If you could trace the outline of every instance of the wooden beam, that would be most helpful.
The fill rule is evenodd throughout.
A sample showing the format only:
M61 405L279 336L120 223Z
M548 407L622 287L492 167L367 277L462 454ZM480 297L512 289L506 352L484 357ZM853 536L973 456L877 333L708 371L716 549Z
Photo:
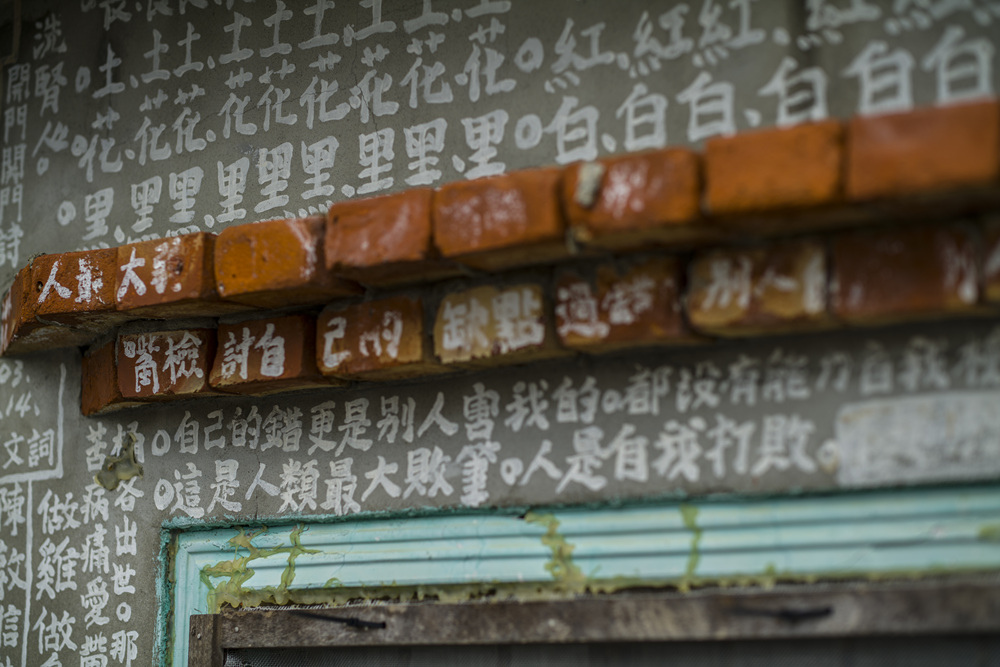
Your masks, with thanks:
M305 647L570 643L811 638L827 637L991 633L1000 632L1000 577L972 577L955 580L872 584L837 584L783 587L773 590L718 590L685 594L673 592L635 592L552 601L389 604L318 609L297 609L254 611L227 611L217 615L192 616L191 665L220 665L224 649ZM207 650L208 637L219 647L217 651Z

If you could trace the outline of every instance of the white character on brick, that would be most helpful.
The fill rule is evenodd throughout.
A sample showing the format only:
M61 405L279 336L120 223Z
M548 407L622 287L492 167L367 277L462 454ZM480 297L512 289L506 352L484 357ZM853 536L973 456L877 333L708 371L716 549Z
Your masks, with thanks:
M60 263L57 259L52 266L49 275L37 300L37 304L42 304L48 297L50 292L54 291L61 298L65 299L69 298L72 294L70 290L62 285L57 281L56 276Z
M607 312L610 323L614 325L629 325L634 323L640 315L652 309L654 300L655 282L648 276L640 275L627 280L621 280L614 282L602 301L602 306Z
M134 368L135 388L136 393L141 392L143 387L151 387L154 394L158 393L160 389L158 376L159 366L153 357L153 352L159 352L160 348L156 343L157 337L153 335L140 335L131 340L125 341L123 347L124 356L135 360Z
M718 307L724 309L733 304L744 310L749 306L751 295L752 264L749 258L741 256L736 259L721 257L715 257L710 260L709 268L710 272L710 283L705 289L705 295L701 307L707 309Z
M78 259L78 272L76 276L77 286L77 296L74 301L77 303L90 304L92 300L96 296L95 292L99 291L103 286L103 279L99 276L94 278L94 268L90 259L84 257Z
M492 299L492 313L496 326L496 334L501 354L540 344L544 341L545 329L542 319L542 303L538 296L532 289L526 287L517 289L507 289Z
M130 285L137 295L141 296L145 294L147 289L145 284L139 277L135 271L135 269L143 267L146 263L146 259L142 257L136 257L136 249L132 247L130 259L122 268L123 272L117 294L117 300L122 300L128 292Z
M242 327L242 336L238 339L234 332L229 331L223 347L223 360L221 366L221 374L228 379L238 375L242 379L246 380L248 376L248 367L249 351L256 339L251 335L248 327Z
M393 311L388 311L383 314L381 328L363 332L359 337L358 345L359 353L365 357L380 357L383 352L383 340L385 343L385 355L391 359L397 359L401 340L403 325L403 321L400 313Z
M254 345L254 349L262 349L262 355L260 373L266 377L280 377L285 371L285 338L274 334L275 328L274 323L268 323L263 334Z
M590 286L587 282L580 280L558 288L557 293L558 302L555 308L555 312L558 322L558 334L563 337L574 334L588 338L605 339L610 331L610 326L606 323L601 321L598 306L598 302Z
M182 288L180 281L168 285L175 266L168 266L168 262L171 258L180 248L182 242L180 238L175 238L156 245L154 249L156 253L153 258L151 268L151 276L150 283L158 294L165 294L169 285L171 292L178 292Z
M343 350L334 352L336 342L345 338L346 333L347 319L341 316L337 316L331 318L327 323L328 330L324 333L323 364L328 368L336 369L348 360L352 356L350 350Z
M489 346L490 342L484 330L490 321L490 312L476 299L471 299L466 303L455 304L445 300L442 314L443 326L442 347L448 351L470 350L476 347L484 348Z
M167 338L167 348L162 370L170 372L171 384L176 384L180 378L204 377L204 370L198 366L198 348L203 341L189 331L185 331L179 341L174 338Z

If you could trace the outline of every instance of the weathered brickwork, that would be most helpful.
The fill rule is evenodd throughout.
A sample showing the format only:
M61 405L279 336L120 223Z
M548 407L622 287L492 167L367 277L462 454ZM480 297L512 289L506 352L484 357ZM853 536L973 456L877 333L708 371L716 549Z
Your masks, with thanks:
M666 148L555 167L542 167L331 205L327 215L253 223L105 249L38 256L17 274L2 300L0 348L6 355L93 344L84 354L84 414L135 404L212 393L260 394L365 381L403 379L467 368L522 363L568 354L598 354L624 348L709 342L716 337L752 336L994 311L1000 300L1000 103L988 100L895 114L823 121L709 139L704 149ZM224 318L192 329L177 318ZM168 320L158 325L126 325L130 320Z

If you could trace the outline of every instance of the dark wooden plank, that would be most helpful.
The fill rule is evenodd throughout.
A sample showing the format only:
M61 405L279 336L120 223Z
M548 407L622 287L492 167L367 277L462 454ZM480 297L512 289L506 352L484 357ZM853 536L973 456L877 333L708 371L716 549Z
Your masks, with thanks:
M225 648L521 643L808 638L813 637L1000 632L1000 579L992 577L952 581L786 587L769 591L720 591L688 593L633 593L555 601L394 604L310 610L231 611L218 615L218 642Z
M220 615L195 615L190 618L188 661L189 667L222 667L224 660L224 651L219 641L221 620Z

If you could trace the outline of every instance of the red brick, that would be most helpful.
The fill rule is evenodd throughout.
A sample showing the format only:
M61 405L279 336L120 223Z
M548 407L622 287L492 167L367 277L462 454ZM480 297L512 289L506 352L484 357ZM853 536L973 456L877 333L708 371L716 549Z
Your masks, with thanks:
M23 268L16 274L0 305L0 355L16 355L63 347L73 347L88 344L98 336L94 332L70 327L65 325L40 320L37 315L37 305L31 281L31 269L30 265Z
M921 227L850 233L837 236L832 243L833 288L832 303L834 314L845 321L858 324L875 323L970 311L976 308L979 292L979 280L975 231L965 224L936 228Z
M316 364L316 319L305 315L291 315L280 317L250 320L234 323L220 323L218 330L218 347L210 377L211 386L226 392L245 394L266 394L318 386L329 386L330 382L321 375Z
M828 272L825 248L818 242L804 240L775 243L765 247L741 249L731 248L709 251L696 256L689 265L688 312L691 325L698 330L718 335L735 336L826 327L831 323L828 313Z
M521 284L507 287L483 286L447 294L438 307L434 330L434 350L437 357L445 364L480 366L495 365L552 357L564 354L558 344L549 314L542 287L537 284Z
M84 416L98 415L125 407L139 404L135 401L125 399L120 393L115 355L116 341L114 337L105 342L96 344L84 353L81 366L81 411Z
M45 255L35 258L31 264L31 297L35 302L37 316L45 321L69 325L89 331L100 333L110 330L128 318L126 314L116 311L115 294L115 283L117 268L117 248Z
M839 121L825 121L784 128L777 128L711 139L707 142L705 154L706 208L712 215L732 215L819 206L835 202L841 198L843 162L843 127Z
M443 186L435 192L433 202L433 222L435 243L443 255L482 270L497 270L526 264L546 262L565 257L568 253L565 241L565 224L560 205L560 191L561 170L556 167L520 171L469 181L456 182Z
M118 336L116 350L117 380L119 391L124 398L143 401L173 399L208 393L213 393L208 382L216 347L216 333L214 329L186 329L123 334Z
M433 191L429 189L412 189L400 193L365 199L342 201L332 205L327 216L326 249L326 265L329 270L367 285L384 286L433 280L457 274L453 263L442 261L432 243L431 206Z
M196 233L174 237L148 241L117 247L116 302L119 311L128 311L130 315L153 318L211 316L241 310L246 310L246 306L223 302L216 293L213 265L214 233Z
M656 151L606 158L593 162L575 163L567 167L562 184L562 202L575 238L581 242L616 249L637 247L649 241L666 242L688 240L709 234L712 230L696 222L700 214L700 167L698 154L688 149L667 149Z
M302 219L278 220L233 226L221 231L214 243L214 263L215 279L219 295L224 299L260 308L275 308L288 306L321 304L334 298L360 293L360 288L353 283L335 277L325 269L324 254L325 218L320 215Z
M988 222L985 226L983 232L984 247L983 266L983 295L985 300L994 303L1000 303L1000 216Z
M609 262L598 266L595 277L585 270L567 270L559 273L556 288L556 328L563 346L587 352L598 352L645 345L688 342L693 340L684 323L680 299L680 269L678 261L672 257L657 257L617 264Z
M434 358L429 336L425 336L423 307L420 298L397 296L348 306L329 306L319 315L317 336L318 346L317 364L324 374L339 377L361 379L397 379L437 373L443 370Z
M858 200L932 192L958 188L996 185L1000 179L1000 103L994 100L947 107L925 108L898 114L854 118L850 123L848 135L846 190L849 199Z

